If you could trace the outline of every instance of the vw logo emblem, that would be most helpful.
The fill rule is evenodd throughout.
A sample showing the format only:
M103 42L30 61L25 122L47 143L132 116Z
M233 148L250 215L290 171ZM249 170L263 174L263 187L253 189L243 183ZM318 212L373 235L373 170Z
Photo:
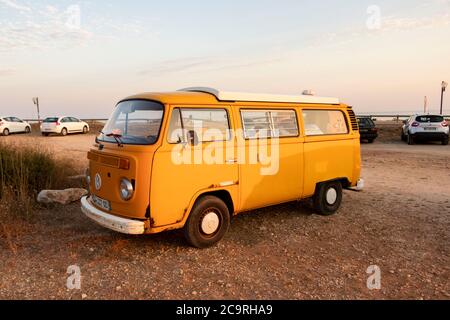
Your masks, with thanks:
M95 176L95 184L96 190L100 190L100 189L102 185L102 180L100 174L97 173Z

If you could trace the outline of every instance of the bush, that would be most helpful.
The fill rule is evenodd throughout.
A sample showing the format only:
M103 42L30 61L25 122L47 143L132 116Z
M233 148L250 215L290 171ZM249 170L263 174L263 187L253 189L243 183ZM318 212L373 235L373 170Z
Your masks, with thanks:
M0 142L0 208L5 209L11 213L22 214L30 214L33 210L36 204L35 200L38 193L44 189L58 189L67 187L69 176L74 174L74 170L61 160L57 160L51 155L49 151L43 149L38 146L21 146Z

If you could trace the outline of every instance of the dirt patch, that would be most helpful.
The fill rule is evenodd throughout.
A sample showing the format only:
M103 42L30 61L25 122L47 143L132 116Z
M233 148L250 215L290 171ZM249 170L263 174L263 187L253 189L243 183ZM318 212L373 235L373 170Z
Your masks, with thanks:
M83 293L89 299L372 299L450 299L450 293L450 175L450 148L431 144L411 146L398 142L385 144L382 140L372 145L363 145L363 173L368 188L362 193L346 191L343 204L337 215L330 217L315 216L306 203L292 203L251 212L233 219L229 234L218 246L205 250L197 250L187 246L180 232L172 232L158 235L137 237L118 234L95 225L81 214L78 204L42 211L33 219L25 221L4 221L9 231L0 228L0 299L81 299ZM71 144L67 148L67 139L55 137L55 147L84 157L93 137L81 136L70 136ZM368 291L366 270L371 265L378 265L382 272L382 289L377 291ZM80 266L82 275L82 290L66 290L67 269L71 265Z
M450 299L450 197L450 148L434 144L409 146L400 142L393 128L391 136L382 131L383 138L371 145L362 145L363 175L366 180L366 190L361 193L346 191L342 207L336 216L328 217L315 216L306 204L292 203L251 212L233 219L229 234L218 246L205 250L197 250L187 246L180 231L140 237L122 235L99 227L82 215L78 204L40 211L33 219L18 221L3 220L0 229L0 299L81 299L83 294L88 299L382 299ZM33 143L42 143L79 162L80 169L87 165L86 152L93 143L94 136L75 135L66 137L37 138ZM382 273L382 289L373 291L368 290L366 269L371 265L379 265ZM82 275L82 290L66 289L67 269L70 265L79 265ZM20 135L8 137L22 143L30 143L29 138Z

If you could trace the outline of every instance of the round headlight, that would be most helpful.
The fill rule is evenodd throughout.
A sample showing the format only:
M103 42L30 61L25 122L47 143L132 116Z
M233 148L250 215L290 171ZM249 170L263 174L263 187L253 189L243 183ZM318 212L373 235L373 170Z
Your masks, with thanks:
M122 199L126 201L131 199L133 195L134 191L134 189L132 183L127 179L122 179L120 185L120 195Z

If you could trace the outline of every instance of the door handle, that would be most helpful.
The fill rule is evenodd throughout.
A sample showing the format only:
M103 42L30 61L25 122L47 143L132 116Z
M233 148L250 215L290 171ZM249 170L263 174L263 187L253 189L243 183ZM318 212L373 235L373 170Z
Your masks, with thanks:
M230 159L226 160L226 163L229 164L233 164L238 162L238 160L236 159Z

